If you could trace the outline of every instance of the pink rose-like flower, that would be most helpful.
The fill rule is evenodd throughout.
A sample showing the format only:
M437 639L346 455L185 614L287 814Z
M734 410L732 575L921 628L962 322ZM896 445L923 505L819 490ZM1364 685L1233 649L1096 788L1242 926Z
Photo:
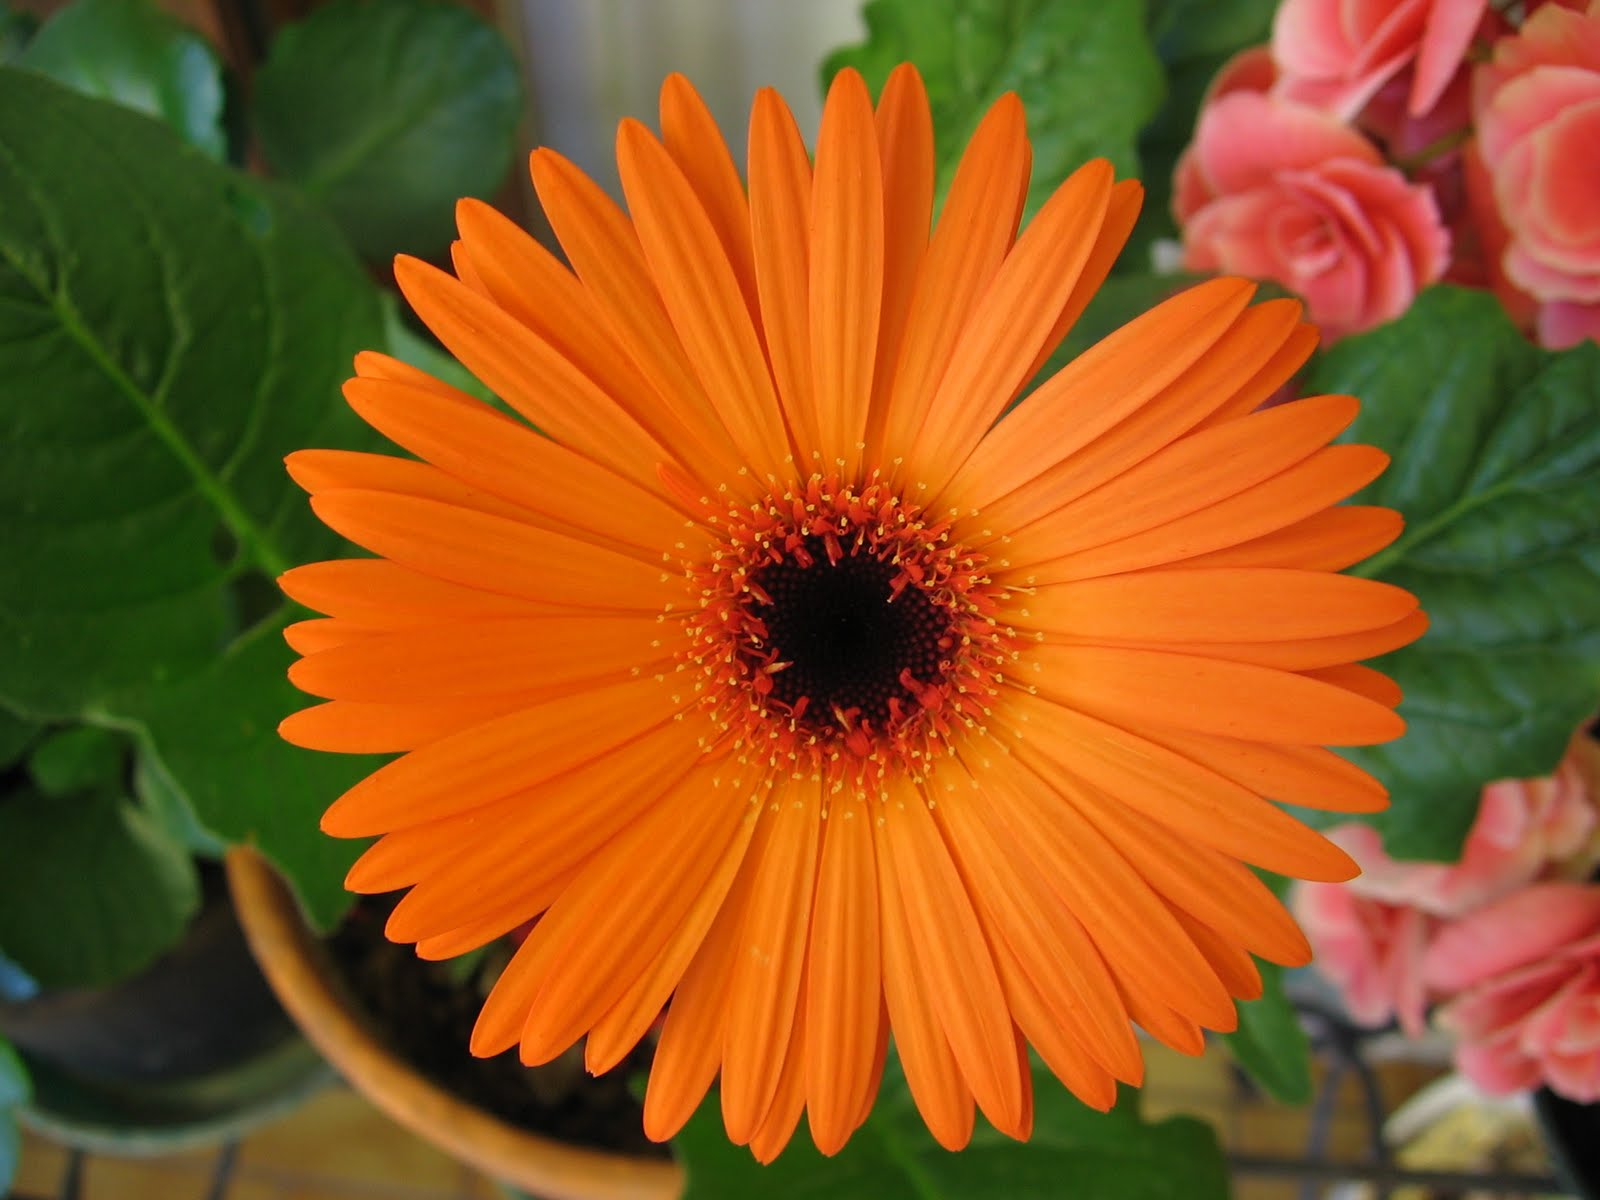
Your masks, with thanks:
M1516 35L1497 42L1492 61L1480 67L1475 78L1474 105L1478 132L1476 150L1492 205L1481 195L1474 199L1485 227L1484 241L1502 247L1499 263L1506 284L1537 303L1536 327L1540 342L1557 347L1600 335L1600 152L1600 4L1581 12L1549 3L1530 16Z
M1280 70L1279 94L1351 119L1387 84L1405 72L1409 75L1405 105L1408 114L1418 118L1433 109L1457 72L1487 7L1486 0L1284 0L1275 16L1271 45Z
M1439 929L1423 959L1422 970L1428 988L1454 997L1439 1010L1439 1023L1457 1035L1456 1066L1487 1092L1503 1094L1542 1084L1579 1103L1600 1100L1600 887L1560 882L1531 885Z
M1302 883L1295 886L1291 902L1293 912L1311 944L1317 969L1337 987L1352 1018L1365 1025L1383 1025L1396 1016L1409 1036L1420 1036L1423 1030L1426 997L1422 969L1424 954L1437 920L1416 909L1367 898L1344 883Z
M1362 895L1391 904L1411 906L1438 916L1456 916L1499 898L1536 879L1551 862L1575 855L1589 840L1596 826L1596 810L1576 758L1569 755L1550 778L1498 781L1484 788L1475 820L1456 864L1396 861L1385 854L1376 831L1365 825L1345 825L1330 835L1362 866L1363 875L1345 885Z
M1372 144L1330 114L1254 91L1236 90L1221 96L1202 112L1195 138L1178 163L1174 181L1174 212L1183 232L1186 268L1273 279L1305 298L1310 314L1329 338L1368 328L1403 313L1419 289L1440 277L1448 259L1448 237L1431 192L1386 165Z

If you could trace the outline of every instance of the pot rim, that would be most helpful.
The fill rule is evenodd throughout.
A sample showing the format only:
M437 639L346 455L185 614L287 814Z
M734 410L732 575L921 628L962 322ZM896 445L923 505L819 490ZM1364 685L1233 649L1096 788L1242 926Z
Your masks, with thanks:
M377 1039L342 992L325 948L304 921L292 892L265 857L249 846L229 848L224 860L235 906L253 954L288 1014L347 1082L398 1123L494 1179L554 1200L671 1200L683 1191L684 1173L678 1164L577 1147L518 1128L484 1111L431 1082Z

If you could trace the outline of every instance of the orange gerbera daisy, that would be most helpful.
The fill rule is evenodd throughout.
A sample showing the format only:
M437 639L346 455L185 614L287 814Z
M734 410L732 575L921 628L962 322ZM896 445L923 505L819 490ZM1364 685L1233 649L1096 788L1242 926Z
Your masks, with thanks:
M614 1066L667 1010L645 1101L646 1130L660 1140L678 1131L719 1074L727 1133L768 1160L805 1115L822 1151L838 1151L870 1110L891 1031L918 1107L943 1145L964 1145L978 1109L1015 1138L1031 1128L1028 1044L1085 1103L1104 1109L1143 1069L1132 1025L1191 1053L1261 987L1251 956L1303 964L1307 942L1249 865L1329 881L1357 873L1344 853L1270 802L1367 812L1385 804L1383 789L1324 745L1379 743L1402 732L1393 684L1355 661L1411 642L1425 622L1405 590L1336 573L1397 536L1393 511L1336 505L1384 469L1377 448L1327 444L1357 413L1355 399L1322 395L1256 411L1308 356L1316 337L1287 299L1248 307L1251 284L1216 279L1176 296L1084 353L1000 419L1099 286L1133 225L1142 192L1098 160L1073 173L1017 237L1031 159L1018 100L1001 98L973 135L930 235L935 168L928 102L915 70L899 68L875 108L859 75L841 72L828 95L813 164L784 102L763 91L751 116L748 191L697 94L678 76L661 93L662 137L625 121L617 146L629 216L553 151L533 154L532 177L571 270L486 205L461 203L453 275L402 257L397 281L422 320L525 424L388 357L362 354L345 394L363 418L421 460L310 450L289 460L322 520L380 557L301 566L282 579L287 593L329 616L293 627L294 682L329 701L288 718L283 736L319 750L405 753L336 800L322 824L334 836L382 835L348 877L358 892L407 888L388 929L427 958L458 954L543 914L483 1007L471 1050L543 1063L584 1037L591 1070Z

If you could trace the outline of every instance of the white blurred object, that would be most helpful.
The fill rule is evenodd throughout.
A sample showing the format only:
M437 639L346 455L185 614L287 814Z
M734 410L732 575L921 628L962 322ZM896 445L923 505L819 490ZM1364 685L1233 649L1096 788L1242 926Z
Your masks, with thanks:
M757 88L771 85L786 97L808 139L815 133L821 106L819 66L827 52L865 36L857 0L521 0L517 12L537 141L563 153L614 195L620 194L614 159L614 132L621 117L634 116L657 128L657 98L661 81L674 70L687 76L704 97L742 168L749 110Z

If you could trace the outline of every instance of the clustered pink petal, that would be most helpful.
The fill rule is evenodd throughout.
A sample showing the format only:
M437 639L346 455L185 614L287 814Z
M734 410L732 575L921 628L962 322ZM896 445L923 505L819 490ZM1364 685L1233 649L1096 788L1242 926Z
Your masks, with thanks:
M1280 95L1351 119L1391 81L1406 75L1406 111L1415 118L1430 112L1446 92L1487 9L1484 0L1284 0L1275 16L1271 47L1281 73L1277 88Z
M1259 92L1238 89L1222 96L1202 113L1195 139L1176 168L1174 209L1184 234L1185 264L1189 269L1223 271L1276 280L1301 296L1329 339L1367 328L1403 313L1419 289L1441 277L1449 257L1449 239L1430 188L1409 183L1399 171L1385 165L1372 143L1328 113Z
M1551 778L1493 783L1485 789L1459 863L1411 863L1392 860L1369 825L1347 825L1328 835L1361 865L1364 874L1345 884L1300 884L1293 905L1315 952L1318 968L1338 986L1354 1019L1372 1025L1396 1019L1412 1037L1421 1032L1428 1003L1438 1003L1437 1021L1457 1037L1457 1066L1483 1089L1500 1094L1545 1083L1564 1095L1586 1102L1600 1099L1600 886L1587 882L1597 829L1594 744L1581 735Z
M1600 141L1600 4L1580 10L1548 3L1530 15L1516 35L1497 41L1492 60L1479 67L1473 88L1478 151L1489 195L1474 202L1488 239L1499 246L1497 290L1527 296L1536 334L1545 345L1564 346L1593 335L1600 326L1600 157L1593 149Z

